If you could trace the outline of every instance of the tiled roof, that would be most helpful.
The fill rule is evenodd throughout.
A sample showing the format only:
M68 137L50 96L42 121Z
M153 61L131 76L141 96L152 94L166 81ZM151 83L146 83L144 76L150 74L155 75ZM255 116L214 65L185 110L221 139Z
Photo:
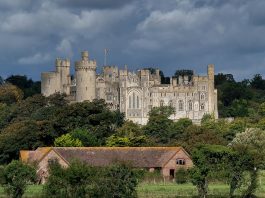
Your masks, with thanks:
M125 162L131 164L131 166L136 167L148 168L149 167L162 167L178 152L182 149L185 151L182 147L41 147L34 151L20 151L20 156L22 161L27 162L41 161L52 149L54 151L67 162L70 162L75 159L83 161L92 166L107 166L113 163L118 162Z
M70 162L75 159L83 161L90 165L95 166L106 166L115 162L125 162L129 163L134 167L162 167L166 163L182 148L180 147L54 147L53 150L61 156L67 161Z

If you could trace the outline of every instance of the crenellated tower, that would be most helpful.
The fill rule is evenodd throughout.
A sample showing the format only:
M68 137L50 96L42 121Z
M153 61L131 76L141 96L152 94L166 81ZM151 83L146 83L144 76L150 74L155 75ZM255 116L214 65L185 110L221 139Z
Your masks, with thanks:
M75 62L76 82L76 101L78 102L87 101L91 101L95 99L96 97L96 62L95 60L91 60L89 59L89 55L87 51L85 51L81 53L82 57L82 60Z

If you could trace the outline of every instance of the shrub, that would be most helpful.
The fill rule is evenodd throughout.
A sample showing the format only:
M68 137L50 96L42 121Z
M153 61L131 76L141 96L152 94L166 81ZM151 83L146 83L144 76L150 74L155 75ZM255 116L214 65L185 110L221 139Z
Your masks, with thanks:
M21 162L22 161L13 161L5 167L2 167L0 171L1 171L0 177L1 175L1 177L0 181L3 186L5 191L10 197L15 198L21 198L25 191L27 186L30 182L32 182L36 181L36 172L34 168Z
M188 171L186 169L182 168L181 168L177 170L175 174L175 177L176 183L181 184L187 183L188 179Z

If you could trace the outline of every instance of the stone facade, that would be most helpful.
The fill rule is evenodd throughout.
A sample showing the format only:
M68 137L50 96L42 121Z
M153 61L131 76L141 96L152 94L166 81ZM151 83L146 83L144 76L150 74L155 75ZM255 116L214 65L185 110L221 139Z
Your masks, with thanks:
M148 113L153 107L166 106L172 106L175 110L175 114L170 117L175 120L182 118L190 118L194 123L199 123L204 114L214 114L218 119L217 98L217 91L214 87L214 65L208 65L208 72L206 76L201 76L193 74L192 76L182 75L171 77L170 84L162 84L159 68L154 71L147 69L142 69L135 72L129 71L127 67L120 69L116 66L104 66L102 74L96 74L96 61L89 59L88 52L83 52L81 61L76 62L75 67L75 78L70 83L70 61L57 59L56 62L56 72L42 73L42 93L46 96L53 94L57 92L64 93L69 96L75 101L79 102L84 101L91 101L94 99L104 99L112 110L119 110L125 113L126 118L140 124L146 124L148 120Z

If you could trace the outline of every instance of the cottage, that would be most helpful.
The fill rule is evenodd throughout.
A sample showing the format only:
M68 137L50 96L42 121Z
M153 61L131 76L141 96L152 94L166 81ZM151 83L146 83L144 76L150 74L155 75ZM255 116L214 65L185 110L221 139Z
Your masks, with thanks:
M68 167L70 162L76 159L84 162L92 166L96 166L100 167L107 166L116 162L124 162L128 163L133 167L146 169L150 171L159 170L164 177L169 178L173 178L176 170L181 167L186 169L192 167L193 163L188 153L181 147L40 147L34 151L26 151L24 150L20 151L20 158L23 162L28 163L35 163L37 166L37 173L40 178L40 183L44 183L48 175L48 162L53 159L57 159L60 164L64 167Z

